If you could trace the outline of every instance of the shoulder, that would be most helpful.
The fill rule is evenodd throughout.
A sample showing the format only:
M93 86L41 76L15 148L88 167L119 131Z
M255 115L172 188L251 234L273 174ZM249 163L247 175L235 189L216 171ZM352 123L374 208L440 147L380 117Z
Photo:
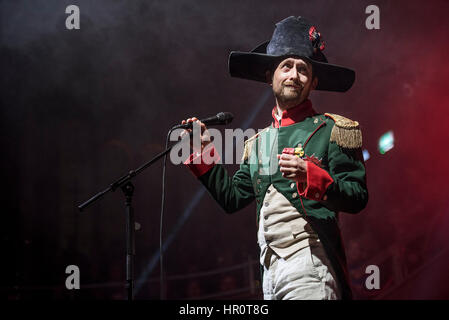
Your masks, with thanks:
M328 113L323 114L328 118L334 121L336 126L343 128L359 128L359 124L358 122L345 117L340 115L329 113Z
M362 148L362 135L359 124L358 122L337 114L325 113L324 115L334 123L334 125L331 132L330 141L334 142L342 148L353 149Z

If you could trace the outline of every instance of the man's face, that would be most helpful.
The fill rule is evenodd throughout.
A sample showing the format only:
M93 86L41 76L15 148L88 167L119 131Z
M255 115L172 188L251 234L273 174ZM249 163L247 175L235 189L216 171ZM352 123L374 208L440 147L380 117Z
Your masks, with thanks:
M272 85L274 94L276 98L277 102L280 107L293 107L303 102L309 95L310 91L316 87L317 83L317 79L312 79L312 65L309 63L299 58L295 58L291 57L284 60L278 65L272 77Z

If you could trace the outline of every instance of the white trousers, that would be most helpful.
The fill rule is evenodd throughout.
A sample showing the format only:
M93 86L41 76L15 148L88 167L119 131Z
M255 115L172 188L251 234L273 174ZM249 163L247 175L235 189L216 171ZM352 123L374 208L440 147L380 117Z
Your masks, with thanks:
M279 257L269 248L265 261L269 260L269 267L264 266L263 283L264 300L334 300L341 299L341 295L336 280L333 270L321 244L303 248L291 256L285 259Z

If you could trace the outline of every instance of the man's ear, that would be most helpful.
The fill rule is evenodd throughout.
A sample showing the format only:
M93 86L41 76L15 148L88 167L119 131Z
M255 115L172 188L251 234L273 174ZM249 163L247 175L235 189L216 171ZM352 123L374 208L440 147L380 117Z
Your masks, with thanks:
M318 82L318 77L315 76L313 79L312 84L312 90L315 90L316 86L317 88Z
M272 84L272 75L270 70L268 70L265 72L266 82L271 86Z

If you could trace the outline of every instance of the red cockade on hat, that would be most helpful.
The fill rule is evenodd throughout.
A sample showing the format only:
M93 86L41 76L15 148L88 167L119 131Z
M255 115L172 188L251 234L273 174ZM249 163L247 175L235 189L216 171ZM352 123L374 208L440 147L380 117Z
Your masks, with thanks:
M324 41L321 40L321 33L316 30L315 26L311 26L309 30L309 39L312 43L314 48L315 53L318 48L321 52L322 51L325 49L325 45Z

